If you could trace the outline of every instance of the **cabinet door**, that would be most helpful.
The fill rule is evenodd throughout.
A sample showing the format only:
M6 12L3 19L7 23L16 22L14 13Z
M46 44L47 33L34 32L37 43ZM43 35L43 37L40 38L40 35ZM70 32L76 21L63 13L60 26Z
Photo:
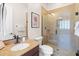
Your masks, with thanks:
M39 46L36 46L36 47L24 54L21 56L39 56Z

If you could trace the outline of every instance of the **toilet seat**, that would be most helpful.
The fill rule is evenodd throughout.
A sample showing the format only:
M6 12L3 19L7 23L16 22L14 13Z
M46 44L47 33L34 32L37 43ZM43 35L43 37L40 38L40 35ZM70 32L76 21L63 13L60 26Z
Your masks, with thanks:
M39 47L44 54L53 54L53 48L47 45L40 45L40 47Z

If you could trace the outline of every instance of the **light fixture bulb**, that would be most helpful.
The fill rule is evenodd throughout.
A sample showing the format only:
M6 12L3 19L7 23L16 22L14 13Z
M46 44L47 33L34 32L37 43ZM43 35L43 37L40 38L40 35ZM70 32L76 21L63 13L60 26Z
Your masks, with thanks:
M51 15L55 16L54 12L53 14L52 12Z

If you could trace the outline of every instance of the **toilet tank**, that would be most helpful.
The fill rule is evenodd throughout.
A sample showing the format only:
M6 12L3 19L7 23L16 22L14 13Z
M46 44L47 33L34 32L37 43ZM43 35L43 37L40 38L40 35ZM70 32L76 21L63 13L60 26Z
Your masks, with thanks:
M42 41L43 37L41 36L37 37L36 37L33 39L39 43L39 45L42 45Z

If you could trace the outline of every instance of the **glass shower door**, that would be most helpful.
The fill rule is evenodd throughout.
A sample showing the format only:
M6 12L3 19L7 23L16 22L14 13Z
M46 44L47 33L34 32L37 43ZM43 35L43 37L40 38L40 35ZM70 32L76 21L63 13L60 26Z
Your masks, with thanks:
M70 27L70 20L61 20L63 19L57 21L57 29L56 33L57 37L56 36L57 39L58 47L65 49L69 49L68 50L72 48L71 40Z

